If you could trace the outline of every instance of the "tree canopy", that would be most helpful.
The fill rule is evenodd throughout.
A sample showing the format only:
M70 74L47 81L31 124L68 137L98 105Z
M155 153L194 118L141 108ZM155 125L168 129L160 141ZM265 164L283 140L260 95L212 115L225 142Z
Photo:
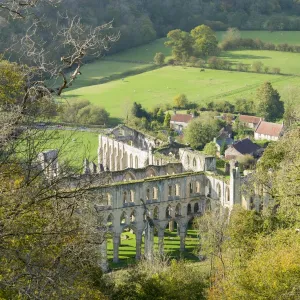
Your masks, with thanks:
M201 115L200 117L193 119L188 125L184 131L184 138L186 142L190 144L192 148L199 149L203 149L203 148L206 144L210 142L217 136L218 132L220 129L218 121L213 119L205 118L201 118Z
M266 82L260 86L257 90L257 98L258 102L257 107L257 115L262 117L267 121L272 121L277 119L278 118L282 118L284 113L284 105L282 101L280 100L280 96L277 90L275 90L270 82Z

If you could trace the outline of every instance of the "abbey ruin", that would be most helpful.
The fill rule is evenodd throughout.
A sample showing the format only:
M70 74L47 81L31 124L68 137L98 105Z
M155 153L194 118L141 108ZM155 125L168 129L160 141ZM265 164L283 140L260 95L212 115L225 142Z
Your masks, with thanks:
M144 256L150 258L153 254L153 238L155 232L158 236L159 242L159 252L163 254L164 248L163 242L165 229L168 225L172 231L175 222L177 226L177 232L180 237L180 252L185 250L185 240L188 224L195 216L201 216L206 210L221 207L230 211L234 205L241 205L247 209L261 209L262 203L267 206L268 196L245 194L241 188L247 177L241 176L239 169L233 162L230 166L226 176L218 175L215 157L204 155L184 145L171 141L167 144L122 125L112 130L106 135L99 135L98 163L90 163L86 160L84 164L84 173L68 182L68 188L73 188L85 182L91 183L88 193L90 202L107 225L105 230L113 236L113 262L119 262L120 235L126 229L132 230L136 236L136 259L140 259L142 254L142 238L144 234L145 243ZM105 240L101 245L102 261L102 269L107 270L107 244ZM47 152L41 155L41 161L48 160ZM54 164L53 172L57 173L57 159L54 159ZM49 151L49 160L54 158L53 152ZM52 174L48 169L47 174Z

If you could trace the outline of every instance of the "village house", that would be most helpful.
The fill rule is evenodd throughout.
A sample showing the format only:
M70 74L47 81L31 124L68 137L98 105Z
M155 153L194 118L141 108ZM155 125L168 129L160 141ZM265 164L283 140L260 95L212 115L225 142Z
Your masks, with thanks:
M239 118L240 123L249 128L255 129L261 121L265 120L264 119L259 117L246 115L240 115Z
M269 122L261 121L257 127L255 131L254 136L255 140L262 140L277 141L279 138L283 133L284 125L282 124L273 123Z
M193 119L193 115L191 114L177 114L175 113L171 118L170 123L170 127L176 131L176 132L181 133L182 133L184 128L187 127L188 123Z
M254 157L258 156L259 153L261 149L262 148L255 144L249 139L247 138L240 141L238 141L228 147L228 148L225 152L225 159L229 160L237 158L248 154L253 156Z
M234 143L232 127L231 125L226 125L226 126L222 128L219 132L219 136L214 139L217 149L217 155L220 156L221 154L221 149L224 143L227 146L231 145Z

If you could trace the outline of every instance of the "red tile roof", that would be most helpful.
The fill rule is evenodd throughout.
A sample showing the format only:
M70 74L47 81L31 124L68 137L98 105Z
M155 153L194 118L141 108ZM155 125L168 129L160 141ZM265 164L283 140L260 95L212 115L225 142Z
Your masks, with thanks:
M171 121L176 122L188 123L189 122L193 119L193 116L189 114L174 114L176 115L172 115L171 120Z
M283 124L279 124L262 121L257 127L255 132L259 134L267 135L272 136L279 137L283 129Z
M259 117L254 116L244 115L240 115L239 118L240 121L244 123L252 123L257 124L264 119Z

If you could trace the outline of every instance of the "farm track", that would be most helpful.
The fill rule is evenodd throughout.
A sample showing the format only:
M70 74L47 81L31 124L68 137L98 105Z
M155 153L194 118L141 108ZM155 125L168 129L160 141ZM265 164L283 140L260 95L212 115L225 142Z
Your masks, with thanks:
M204 98L202 99L205 101L219 99L225 97L231 96L244 92L252 90L255 88L258 88L261 84L262 83L257 83L255 84L249 85L246 87L244 87L232 90L232 91L222 93ZM299 77L295 75L291 75L289 76L283 77L272 81L272 83L276 83L280 82L294 78Z

